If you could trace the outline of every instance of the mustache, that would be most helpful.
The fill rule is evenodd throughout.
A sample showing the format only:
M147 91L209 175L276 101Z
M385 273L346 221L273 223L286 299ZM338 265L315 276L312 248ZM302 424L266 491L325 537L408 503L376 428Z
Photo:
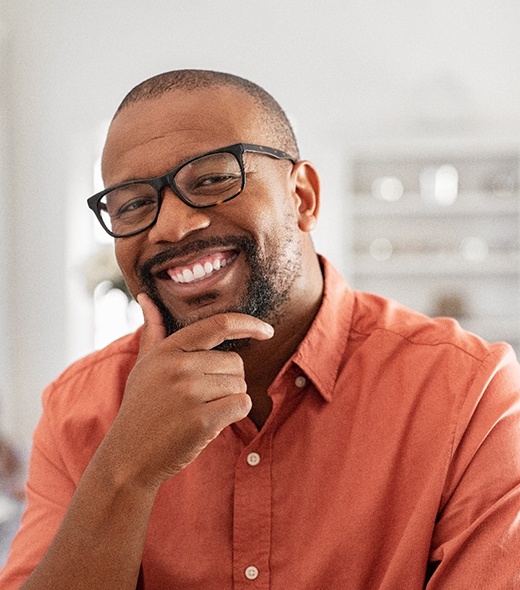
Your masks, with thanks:
M256 253L257 249L255 241L251 238L246 236L228 236L226 237L216 237L201 239L179 246L173 246L159 253L148 260L136 269L136 273L140 278L142 284L149 286L154 282L153 269L177 257L181 257L208 249L218 247L222 247L227 248L231 247L244 252L247 260L251 260Z

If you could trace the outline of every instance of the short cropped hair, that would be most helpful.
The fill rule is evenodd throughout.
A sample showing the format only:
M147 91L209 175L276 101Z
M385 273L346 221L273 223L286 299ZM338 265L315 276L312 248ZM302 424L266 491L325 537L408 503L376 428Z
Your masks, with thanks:
M124 109L131 104L156 98L170 91L178 90L183 91L195 91L208 88L231 87L243 92L252 98L259 107L263 119L262 123L266 126L268 131L278 143L277 147L287 152L297 160L299 159L299 150L294 132L287 116L279 104L271 95L258 85L246 79L231 74L207 70L185 69L171 71L159 74L144 81L133 88L124 98L115 113L114 118Z

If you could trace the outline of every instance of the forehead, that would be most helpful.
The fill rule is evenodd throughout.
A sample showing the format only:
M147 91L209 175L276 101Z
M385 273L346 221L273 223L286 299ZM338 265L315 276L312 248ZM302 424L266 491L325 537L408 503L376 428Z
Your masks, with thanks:
M109 130L102 160L103 177L107 185L135 178L144 178L164 173L184 160L198 154L238 142L268 143L266 124L262 125L262 111L252 97L238 90L227 88L214 88L194 91L170 91L156 98L146 99L127 106L114 118Z

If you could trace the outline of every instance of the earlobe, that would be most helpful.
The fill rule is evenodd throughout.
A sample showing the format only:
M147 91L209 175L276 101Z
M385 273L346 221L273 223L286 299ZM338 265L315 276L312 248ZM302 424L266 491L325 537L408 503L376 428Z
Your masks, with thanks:
M295 164L293 172L294 184L294 192L296 199L298 211L298 222L300 230L304 232L311 232L316 226L319 211L320 197L320 183L318 174L313 164L307 161L300 161Z

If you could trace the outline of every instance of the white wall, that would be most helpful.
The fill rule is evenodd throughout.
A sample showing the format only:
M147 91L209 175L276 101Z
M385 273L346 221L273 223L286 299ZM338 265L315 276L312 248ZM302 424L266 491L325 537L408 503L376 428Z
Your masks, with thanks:
M295 123L304 156L316 161L325 174L324 227L315 236L321 250L328 252L347 272L340 215L344 182L343 157L349 143L365 139L423 135L430 132L432 118L438 132L471 136L517 136L520 131L520 44L518 40L520 4L517 0L285 0L246 2L242 0L193 0L189 2L116 0L4 0L0 8L1 117L0 122L0 241L1 253L0 276L0 371L8 400L1 408L5 428L26 444L38 417L41 388L71 360L66 317L75 310L67 307L66 284L68 271L65 223L71 210L91 214L82 206L84 181L90 173L89 161L94 149L94 129L110 115L126 91L144 78L169 68L195 67L230 71L258 82L278 98Z
M9 285L10 257L7 255L12 244L12 224L10 220L9 200L8 196L10 192L9 174L11 168L9 158L9 137L8 98L7 88L9 83L8 68L8 45L7 32L0 18L0 254L0 335L0 392L0 423L5 429L5 420L13 413L14 401L10 394L13 390L13 385L11 380L12 348L10 340L6 336L10 313L12 309L11 291Z

